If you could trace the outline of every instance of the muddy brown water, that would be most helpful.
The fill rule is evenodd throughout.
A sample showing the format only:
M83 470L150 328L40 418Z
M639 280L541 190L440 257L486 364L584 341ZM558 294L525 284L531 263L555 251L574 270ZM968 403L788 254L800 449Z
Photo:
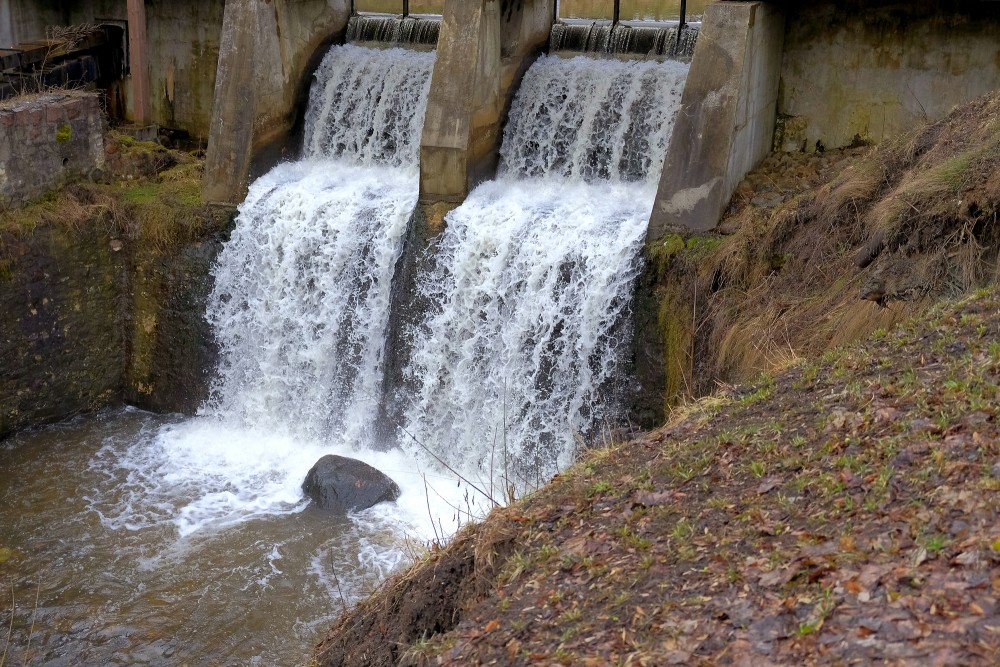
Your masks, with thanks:
M13 603L13 627L6 665L301 665L309 664L311 648L342 610L342 599L353 599L373 589L388 572L359 558L366 548L401 549L398 536L360 529L356 523L309 510L278 516L262 516L180 537L161 495L145 496L131 478L137 471L117 464L165 425L182 418L162 417L127 409L15 436L0 443L0 651L5 647Z

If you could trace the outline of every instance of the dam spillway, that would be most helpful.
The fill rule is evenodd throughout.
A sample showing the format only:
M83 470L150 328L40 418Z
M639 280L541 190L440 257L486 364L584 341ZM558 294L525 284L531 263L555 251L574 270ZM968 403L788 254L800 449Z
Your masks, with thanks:
M440 20L435 18L419 17L399 17L379 15L360 15L352 15L348 23L346 38L347 43L372 44L390 44L418 48L433 49L437 43L440 31Z
M87 664L175 664L179 661L214 660L224 664L276 664L309 645L338 612L406 559L406 538L432 539L432 521L453 531L452 509L467 501L467 486L434 464L401 430L387 443L371 430L385 393L385 359L391 294L417 194L416 146L433 54L345 47L332 49L311 92L302 160L280 165L255 183L216 267L209 314L221 346L221 363L210 399L196 419L124 411L13 441L6 460L15 480L6 497L40 494L54 474L81 494L20 509L5 525L14 546L44 561L84 563L87 571L46 572L39 612L51 627L85 628L53 632L39 645L54 665L71 655ZM451 215L414 294L433 302L413 331L402 393L407 409L400 423L471 480L499 471L522 492L571 460L576 443L617 419L614 392L643 223L684 69L681 65L546 58L529 74L509 124L501 174ZM316 458L331 451L362 458L392 476L404 488L400 500L339 520L309 510L298 484ZM55 441L73 446L49 448L48 464L39 471L30 452ZM509 466L483 464L495 444L510 457ZM490 506L472 498L477 513ZM115 636L121 618L130 624Z
M464 204L447 216L431 270L418 279L418 289L431 307L410 338L415 342L407 377L416 388L405 418L405 434L456 460L482 462L472 474L499 481L499 488L533 489L571 462L579 446L595 439L600 430L621 426L616 394L622 390L623 350L630 334L628 318L634 279L640 269L639 251L687 68L684 64L543 57L528 71L512 107L503 142L499 178L476 189Z
M666 59L674 59L689 62L693 56L701 25L653 23L637 25L574 21L570 22L558 22L552 26L549 42L549 53L582 53L595 55L648 57Z

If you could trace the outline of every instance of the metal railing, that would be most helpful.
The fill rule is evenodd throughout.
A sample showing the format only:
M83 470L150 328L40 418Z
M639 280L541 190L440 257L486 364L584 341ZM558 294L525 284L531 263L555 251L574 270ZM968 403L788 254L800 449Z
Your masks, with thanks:
M402 0L402 17L407 18L410 14L410 4L409 0ZM350 5L350 15L357 15L358 11L356 5L356 0L351 0Z

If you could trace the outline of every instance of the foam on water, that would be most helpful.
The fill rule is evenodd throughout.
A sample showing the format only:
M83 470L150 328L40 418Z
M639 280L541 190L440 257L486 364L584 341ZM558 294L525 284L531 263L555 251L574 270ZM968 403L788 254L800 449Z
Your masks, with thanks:
M399 511L375 510L357 518L362 525L385 525L423 537L433 536L425 502L408 502L413 495L423 496L423 479L413 473L418 467L409 455L376 453L372 428L382 390L382 370L392 276L418 192L417 153L434 54L344 46L332 48L317 71L306 119L305 160L279 166L252 184L231 237L217 260L208 312L220 349L220 364L210 397L197 418L174 423L140 437L123 453L117 443L109 443L95 462L115 476L123 472L128 501L116 508L94 503L106 526L134 531L169 522L181 538L192 538L205 529L229 527L255 517L299 512L306 506L300 486L309 468L324 454L339 454L365 460L393 475L403 490ZM407 503L420 511L407 512Z
M446 230L436 250L433 269L418 281L423 298L434 305L412 335L415 346L407 377L418 389L406 419L405 431L454 462L472 462L470 474L501 479L501 487L531 488L571 462L580 443L593 440L601 429L619 426L616 384L629 334L628 316L634 280L641 267L639 252L687 69L684 64L541 57L528 72L513 105L504 137L500 179L478 187L462 205L446 217Z

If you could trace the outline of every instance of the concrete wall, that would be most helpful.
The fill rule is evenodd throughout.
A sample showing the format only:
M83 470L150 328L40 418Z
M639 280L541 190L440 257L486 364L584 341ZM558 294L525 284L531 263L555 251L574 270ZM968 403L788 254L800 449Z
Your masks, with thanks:
M524 72L547 42L554 14L553 0L448 0L444 10L421 147L421 202L461 201L475 184L495 174L503 124L513 96Z
M286 140L302 113L313 71L326 48L344 35L349 17L349 0L227 0L225 10L214 98L214 109L204 179L204 197L210 201L236 203L244 198L249 180L252 160L261 154L272 153L272 160L287 155Z
M652 241L673 229L708 230L716 225L736 186L749 170L770 151L774 129L784 26L784 13L773 4L762 2L718 2L708 5L675 124L647 234Z
M29 234L12 228L0 229L0 440L14 431L125 403L163 412L194 412L206 397L216 358L215 344L204 313L212 282L210 270L221 247L220 232L226 216L208 217L202 221L203 237L167 249L117 235L99 212L78 227L36 218L27 210L20 215L33 220Z
M186 130L196 138L207 139L210 126L224 4L224 0L146 0L149 61L153 122L164 127ZM45 37L47 26L89 23L111 20L124 24L127 18L126 0L73 0L66 2L51 0L0 0L0 46L9 46L20 41L36 40ZM131 118L131 101L128 94L130 86L120 88L126 115Z
M816 150L818 144L828 148L845 146L857 141L876 142L908 130L924 122L941 118L953 107L1000 87L1000 2L966 2L946 3L843 0L836 2L790 3L779 99L780 122L775 147L783 151Z
M72 179L87 175L104 164L104 123L97 95L73 93L69 94L55 94L24 100L12 100L0 105L0 194L6 201L21 202L40 195L53 188Z

